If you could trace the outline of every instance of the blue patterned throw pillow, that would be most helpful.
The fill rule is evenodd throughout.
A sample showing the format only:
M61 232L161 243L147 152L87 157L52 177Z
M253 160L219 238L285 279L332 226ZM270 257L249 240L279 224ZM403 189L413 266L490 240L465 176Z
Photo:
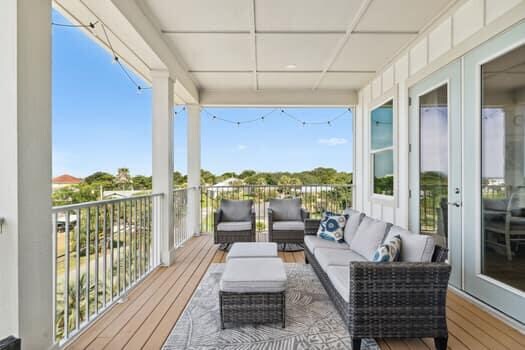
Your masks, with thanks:
M372 262L391 262L398 261L400 256L401 250L401 239L400 234L393 237L386 243L380 245L377 249L372 258Z
M332 241L336 241L340 243L344 243L344 228L347 220L347 216L343 215L339 215L331 212L325 212L322 220L321 220L317 235L321 238Z

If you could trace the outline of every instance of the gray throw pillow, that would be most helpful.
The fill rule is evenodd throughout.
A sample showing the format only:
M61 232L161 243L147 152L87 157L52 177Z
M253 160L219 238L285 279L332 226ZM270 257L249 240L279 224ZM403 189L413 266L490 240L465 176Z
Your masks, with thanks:
M396 236L400 236L402 243L402 247L400 257L400 261L407 262L430 262L435 248L435 242L432 236L414 233L398 226L392 226L385 240L386 241L391 239Z
M224 222L228 222L251 221L251 212L253 201L251 200L227 200L223 199L221 202L221 212L222 210L221 221Z
M273 212L273 219L276 221L302 221L301 210L301 198L293 198L291 199L271 199L269 203L269 208L271 208Z
M365 216L362 220L350 244L350 248L370 261L377 249L383 241L386 234L389 230L392 224Z
M348 208L342 213L348 216L344 230L344 240L347 244L351 244L351 242L361 222L365 215L365 214L355 210Z

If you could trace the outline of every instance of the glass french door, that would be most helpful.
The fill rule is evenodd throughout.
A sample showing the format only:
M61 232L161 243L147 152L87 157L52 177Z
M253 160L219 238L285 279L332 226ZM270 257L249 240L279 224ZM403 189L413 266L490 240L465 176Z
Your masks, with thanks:
M461 243L461 198L462 194L461 177L461 113L460 108L461 98L461 70L460 61L455 61L409 89L410 103L410 203L410 230L434 236L436 243L449 248L449 262L452 266L452 270L450 284L461 288Z
M464 241L464 290L520 322L525 324L525 23L521 23L468 53L463 59L464 73L464 148L465 161L464 216L465 220Z

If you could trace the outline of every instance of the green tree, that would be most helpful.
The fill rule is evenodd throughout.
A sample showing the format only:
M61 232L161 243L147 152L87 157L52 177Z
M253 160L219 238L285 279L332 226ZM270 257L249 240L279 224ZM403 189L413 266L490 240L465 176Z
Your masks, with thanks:
M206 185L212 185L216 183L217 181L216 177L214 174L207 170L201 169L201 184Z
M115 183L115 178L113 175L106 172L99 171L87 176L84 180L84 182L90 185L95 185L98 187L102 186L104 188L109 190L114 189Z
M149 176L138 175L132 178L132 180L133 186L135 190L151 190L152 188L152 178L153 177Z
M252 170L245 170L241 172L239 176L241 179L245 179L250 177L256 175L256 171Z

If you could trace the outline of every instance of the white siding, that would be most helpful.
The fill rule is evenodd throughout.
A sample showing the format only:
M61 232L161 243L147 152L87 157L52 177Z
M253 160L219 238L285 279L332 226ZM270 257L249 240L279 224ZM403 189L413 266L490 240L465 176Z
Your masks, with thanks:
M356 142L355 152L356 156L356 199L355 207L371 216L387 220L404 227L408 226L408 176L409 170L408 151L409 143L408 88L429 74L464 54L471 49L517 22L525 18L525 0L469 0L461 1L447 12L424 32L413 44L393 58L394 63L385 67L372 79L370 84L360 91L359 106L357 110L355 134ZM396 152L395 180L397 185L395 201L383 201L371 198L370 160L369 153L369 115L372 101L386 100L392 91L397 95L397 111L395 124Z

